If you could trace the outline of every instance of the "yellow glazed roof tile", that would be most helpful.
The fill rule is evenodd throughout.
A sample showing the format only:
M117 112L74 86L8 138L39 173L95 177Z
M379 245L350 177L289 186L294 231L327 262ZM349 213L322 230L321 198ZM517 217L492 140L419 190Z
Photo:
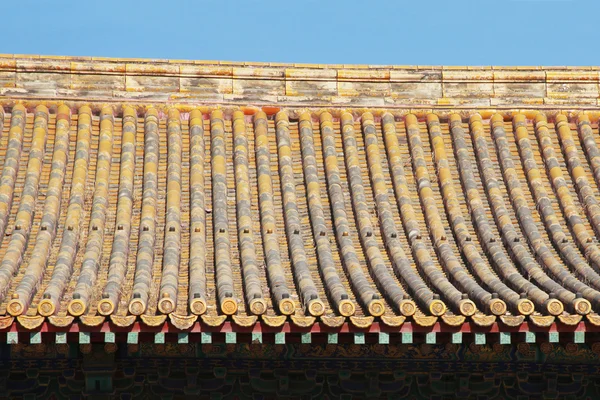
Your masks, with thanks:
M389 67L304 65L99 59L95 62L68 58L5 56L1 60L23 66L23 72L0 71L0 83L24 80L21 91L7 86L0 116L0 255L0 315L20 317L22 321L70 315L94 325L108 316L114 324L161 323L161 315L180 326L191 327L201 314L201 323L217 325L229 318L243 325L261 321L276 328L290 318L339 326L346 320L360 328L395 319L428 325L454 314L483 327L502 317L524 316L539 324L600 311L600 245L595 237L600 200L596 197L598 114L597 70L588 69ZM62 83L48 73L60 76L69 73L86 78L58 97L46 94ZM549 97L518 97L525 84L549 85ZM506 84L502 98L471 92L487 90L496 82ZM109 80L121 74L129 79L126 90L112 87Z

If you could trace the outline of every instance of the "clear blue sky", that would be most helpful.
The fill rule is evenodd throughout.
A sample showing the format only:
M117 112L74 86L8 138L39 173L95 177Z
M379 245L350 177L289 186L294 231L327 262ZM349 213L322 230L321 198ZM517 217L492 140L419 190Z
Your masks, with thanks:
M600 65L600 0L476 0L346 1L306 0L290 1L260 0L237 1L135 0L62 0L5 0L0 9L3 15L0 30L3 39L0 52L53 55L76 55L95 56L319 63L467 65Z

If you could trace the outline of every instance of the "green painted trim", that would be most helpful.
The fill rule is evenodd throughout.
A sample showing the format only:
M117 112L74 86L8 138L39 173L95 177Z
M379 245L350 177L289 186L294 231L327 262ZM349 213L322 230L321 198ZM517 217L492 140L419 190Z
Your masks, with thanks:
M337 344L338 342L338 334L336 333L329 333L328 336L328 344Z
M105 335L105 343L115 343L116 339L115 338L115 333L113 332L106 332Z
M386 332L379 332L379 344L389 344L389 334Z
M34 332L30 333L30 344L40 344L42 341L41 332Z
M90 342L90 333L88 332L79 332L79 343L82 344L89 344Z
M436 333L434 332L430 332L426 334L425 339L425 343L428 344L436 344Z
M500 344L505 345L511 344L511 334L507 332L500 332L500 335L499 340Z
M237 336L235 332L226 332L225 335L225 343L228 344L233 344L237 343Z
M128 332L127 337L127 344L137 344L138 342L138 336L139 336L137 332Z
M277 332L279 333L275 333L275 344L285 344L286 340L285 333L283 332Z
M484 333L475 333L474 340L475 338L475 344L478 345L485 345L486 343L486 334Z
M585 332L579 331L575 332L574 333L574 343L578 344L585 343Z
M365 344L365 334L361 332L359 332L354 334L354 343L357 344Z
M525 342L528 343L535 343L536 341L536 333L534 332L526 332L525 335Z
M212 343L212 336L211 332L201 332L201 344L208 344Z
M189 343L189 334L185 332L181 333L178 333L178 343L181 344L185 344Z
M306 333L302 333L301 336L301 343L304 344L310 344L312 340L312 336L310 332Z
M154 341L155 344L164 344L165 342L165 333L161 332L159 332L155 334Z
M55 340L57 344L66 344L67 342L67 336L66 332L56 332L56 335Z
M7 335L7 344L16 344L19 342L18 337L18 333L16 332L8 332Z
M401 338L401 342L404 344L412 344L413 342L413 333L411 332L403 332Z
M451 341L452 344L462 344L463 335L462 332L456 332L452 334Z
M552 343L558 343L559 341L559 332L549 332L548 337L549 342Z
M263 343L263 336L261 332L253 332L252 335L252 343Z

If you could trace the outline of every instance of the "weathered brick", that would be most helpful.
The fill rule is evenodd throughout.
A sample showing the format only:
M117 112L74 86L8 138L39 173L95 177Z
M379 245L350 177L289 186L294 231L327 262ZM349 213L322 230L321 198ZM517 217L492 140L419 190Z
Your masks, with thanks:
M297 81L288 81L286 83L286 96L322 96L337 95L337 81L311 81L307 80Z
M441 80L441 71L433 70L410 70L394 70L390 71L390 81L395 82L409 82L430 81L434 81Z
M249 94L272 95L276 96L285 95L286 86L284 80L246 79L233 79L233 94Z
M335 80L337 76L337 70L333 69L306 69L286 68L285 71L285 77L289 80L312 80L310 81L319 80Z
M180 88L182 92L196 92L213 93L228 94L233 92L233 80L230 78L202 78L180 77Z
M3 88L11 87L15 87L16 85L16 72L7 72L4 71L0 72L0 87L5 87Z
M125 74L126 70L126 63L94 62L71 62L71 71L76 73L79 72L83 73L88 72L108 74Z
M394 98L407 98L436 99L442 96L442 86L441 82L415 82L413 83L407 82L405 83L391 83L391 96Z
M390 71L382 70L362 70L340 69L338 72L337 77L339 81L349 80L354 81L371 81L390 80Z
M506 83L511 82L544 82L546 78L546 74L545 71L535 70L513 70L507 71L505 70L493 71L493 76L494 82L502 82Z
M71 89L84 90L125 90L125 76L121 75L86 74L73 74L71 77Z
M496 97L519 97L538 98L542 98L546 96L546 83L531 83L522 81L519 83L494 83L494 93Z
M16 72L16 86L18 87L42 89L49 88L62 88L66 89L70 88L71 74L67 73L47 73L25 72Z
M281 68L265 68L245 67L241 68L235 67L233 70L233 76L243 78L254 78L283 79L285 76L285 70Z
M126 91L179 91L179 77L150 76L137 75L139 76L126 76Z
M357 82L338 82L338 94L341 96L389 96L391 93L391 87L390 83L386 82Z
M562 83L547 83L547 89L548 97L553 98L560 98L564 99L569 98L597 98L599 95L599 90L598 83L588 83L572 82L570 83L564 82Z
M493 83L464 82L458 83L448 83L444 82L443 87L444 97L448 97L450 98L454 97L461 98L471 97L476 98L485 97L489 97L493 96Z
M181 65L180 68L180 73L182 77L231 77L233 74L233 68L225 66L194 65Z
M446 70L442 71L442 78L444 82L459 82L482 81L493 81L493 71L489 70L467 70L461 69L459 70Z

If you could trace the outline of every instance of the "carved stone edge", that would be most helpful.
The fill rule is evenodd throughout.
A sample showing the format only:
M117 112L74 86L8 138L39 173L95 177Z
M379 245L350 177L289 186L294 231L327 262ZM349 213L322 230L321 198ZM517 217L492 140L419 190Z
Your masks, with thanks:
M335 328L340 327L343 325L346 320L346 317L340 316L323 316L322 315L321 320L326 326Z
M577 325L580 323L583 317L584 316L576 314L573 314L569 315L559 315L558 318L563 324L572 326Z
M110 315L110 318L112 322L116 325L120 327L128 327L132 325L136 321L137 317L137 316L133 315L123 316Z
M453 315L443 314L441 317L442 320L446 325L455 327L463 325L466 319L466 317L462 315Z
M256 324L257 320L258 320L258 316L254 315L242 316L244 315L233 315L232 318L235 323L236 324L241 327L250 327Z
M298 326L301 327L305 328L310 327L315 323L316 319L316 317L312 316L303 316L291 315L290 317L293 323Z
M197 321L198 317L197 315L177 315L172 313L168 315L172 324L177 328L181 330L185 330L191 328L193 324Z
M224 323L228 316L226 315L218 315L216 316L204 314L200 317L202 321L202 322L209 326L213 327L217 327L220 326Z
M549 327L555 321L555 317L553 316L542 316L530 315L529 317L533 324L539 327Z
M413 319L417 325L425 327L430 327L434 325L438 320L438 317L434 316L417 315L413 315Z
M600 326L600 315L594 313L594 314L591 313L586 315L587 320L593 325L596 326Z
M106 317L99 315L83 315L79 317L79 318L82 324L91 327L95 327L100 325L105 322ZM111 320L113 316L111 314Z
M73 322L74 321L74 317L69 315L65 316L49 316L48 319L50 323L51 324L56 327L66 327L70 326Z
M142 314L140 317L143 323L148 326L151 327L156 327L160 326L164 324L167 316L163 314L159 315L155 315L151 316L151 315Z
M351 316L350 319L351 323L355 326L359 328L367 328L371 326L374 321L374 317L370 316L361 317L355 316Z
M41 326L45 320L45 317L39 315L35 316L31 316L21 315L17 317L16 318L20 325L29 330L32 330L37 328Z
M1 317L0 318L0 329L6 329L10 327L14 322L14 320L15 318L11 316L3 316Z
M287 316L283 315L279 316L272 316L262 315L261 317L266 324L267 325L271 327L279 327L283 325L287 319Z
M523 323L525 319L525 315L516 315L518 316L510 315L503 315L499 317L503 324L504 324L510 327L515 327L519 326Z
M387 326L392 327L398 327L402 325L406 320L406 316L385 316L385 315L380 317L382 322Z
M473 321L477 326L484 327L488 327L492 325L496 322L497 317L494 315L481 315L483 314L478 315L476 314L471 316L471 317Z

